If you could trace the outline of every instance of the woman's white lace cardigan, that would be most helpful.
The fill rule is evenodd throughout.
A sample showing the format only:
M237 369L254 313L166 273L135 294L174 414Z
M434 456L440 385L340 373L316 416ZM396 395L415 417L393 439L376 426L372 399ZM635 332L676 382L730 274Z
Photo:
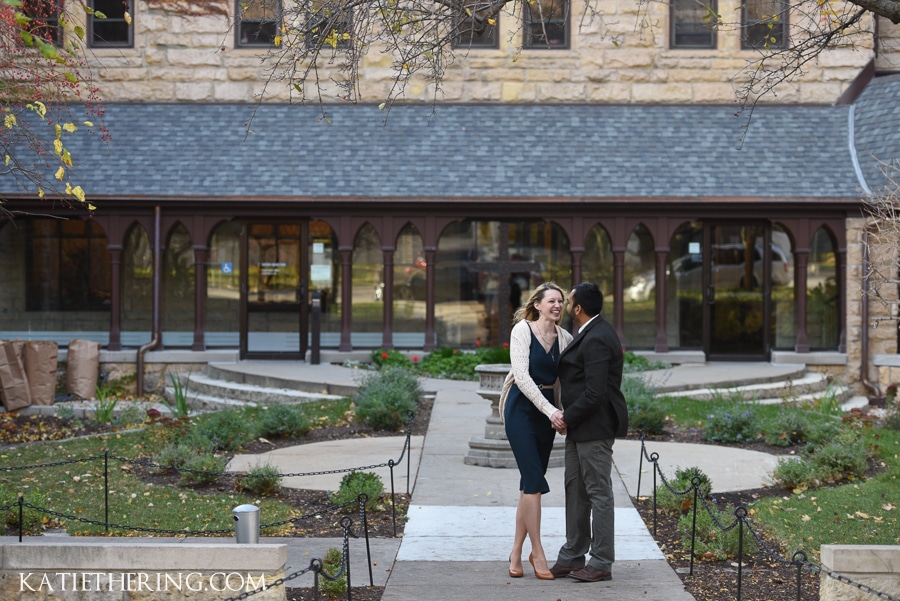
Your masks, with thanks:
M505 403L511 386L514 382L521 392L549 419L559 407L546 399L541 390L531 377L529 372L531 335L531 328L527 320L521 320L514 325L511 332L510 353L511 370L505 378L501 393L499 409L501 420L504 420ZM560 354L572 339L571 333L556 325ZM558 394L558 381L554 385L554 391Z

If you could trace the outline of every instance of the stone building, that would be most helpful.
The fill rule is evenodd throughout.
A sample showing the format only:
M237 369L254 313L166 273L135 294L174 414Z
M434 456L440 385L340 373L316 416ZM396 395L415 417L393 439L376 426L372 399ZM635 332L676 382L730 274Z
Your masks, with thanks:
M92 215L58 206L0 180L0 191L21 214L0 222L0 339L96 339L110 356L132 358L152 341L190 362L217 348L245 358L303 359L313 346L337 355L380 348L421 351L500 344L508 339L511 312L538 282L596 281L606 293L605 316L616 326L625 348L671 362L730 360L800 363L833 373L850 385L888 385L897 355L897 324L873 329L869 317L889 310L862 297L866 224L861 199L886 184L880 167L900 158L900 28L884 20L864 20L848 44L820 55L799 77L760 99L753 111L741 111L734 96L757 57L760 16L772 2L720 0L715 10L736 27L710 28L689 4L601 0L602 18L584 19L582 0L543 0L545 23L526 9L500 16L494 30L459 49L438 90L425 78L414 79L389 112L378 109L393 84L392 58L373 47L362 62L357 102L346 102L337 87L323 84L322 101L293 102L289 86L270 80L261 57L273 38L249 36L276 27L279 1L265 0L274 10L235 16L241 2L138 0L125 18L119 1L92 0L109 19L86 18L87 41L110 139L90 135L71 139L79 179L98 210ZM764 33L781 45L804 24L787 19ZM341 71L323 64L321 81L341 80Z

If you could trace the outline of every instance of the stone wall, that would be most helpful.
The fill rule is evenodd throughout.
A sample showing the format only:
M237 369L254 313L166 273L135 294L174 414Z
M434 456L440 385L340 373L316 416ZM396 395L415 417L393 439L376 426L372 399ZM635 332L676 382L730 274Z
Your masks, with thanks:
M438 96L442 101L464 102L715 103L731 103L748 70L761 57L757 52L740 49L740 29L734 21L740 13L740 0L721 0L717 10L724 16L717 35L716 50L669 49L668 4L626 0L597 0L596 5L603 13L593 18L585 15L584 0L573 0L571 11L571 46L569 50L521 49L521 7L516 3L517 14L502 13L498 20L500 48L461 50L447 68ZM268 73L259 48L236 48L231 23L234 1L203 2L201 11L189 3L140 0L134 3L134 48L91 49L99 91L104 101L167 102L253 102L262 91ZM871 33L855 34L852 44L832 50L805 65L805 73L791 84L778 87L778 96L768 95L761 101L783 103L833 103L874 55ZM373 45L360 70L360 102L381 103L393 84L392 57ZM411 81L403 100L428 101L435 99L435 86L424 77ZM291 90L284 82L273 81L265 90L267 101L287 101ZM344 77L335 65L322 64L318 72L323 83ZM340 88L324 84L323 102L342 102ZM791 24L792 36L802 36L803 23L798 17ZM870 21L861 28L872 30Z
M252 596L253 601L284 601L286 597L284 585L272 586L273 582L283 577L287 558L287 545L243 545L214 542L206 544L157 542L154 538L139 541L111 539L107 542L29 541L0 545L0 599L26 601L151 601L159 599L170 601L217 601L267 586L266 590Z
M851 583L842 582L823 572L820 577L820 601L865 601L876 598L875 594L865 592L856 585L860 584L895 598L900 597L900 546L882 545L822 545L821 550L821 565L826 569L849 579Z

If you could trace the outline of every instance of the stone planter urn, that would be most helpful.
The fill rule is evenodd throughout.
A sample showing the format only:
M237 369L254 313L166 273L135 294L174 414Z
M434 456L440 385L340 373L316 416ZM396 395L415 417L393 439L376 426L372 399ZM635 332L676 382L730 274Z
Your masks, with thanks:
M476 393L490 402L491 412L486 421L484 436L472 437L469 442L469 450L464 460L465 464L479 466L497 468L516 468L517 464L509 444L499 412L499 403L503 382L511 367L509 364L483 364L475 367L475 371L479 374L479 387ZM548 467L561 467L564 463L564 450L565 442L563 437L557 435Z

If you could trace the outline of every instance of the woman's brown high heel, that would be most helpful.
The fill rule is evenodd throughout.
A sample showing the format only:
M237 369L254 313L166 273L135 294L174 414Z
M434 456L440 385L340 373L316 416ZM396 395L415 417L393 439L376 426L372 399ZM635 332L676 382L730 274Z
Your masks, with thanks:
M520 569L521 570L514 570L511 566L511 555L509 559L510 566L508 572L510 577L513 578L520 578L524 576L524 571Z
M535 575L538 579L545 580L555 580L555 576L550 572L542 572L538 571L535 565L533 558L533 554L529 553L529 561L534 569Z

